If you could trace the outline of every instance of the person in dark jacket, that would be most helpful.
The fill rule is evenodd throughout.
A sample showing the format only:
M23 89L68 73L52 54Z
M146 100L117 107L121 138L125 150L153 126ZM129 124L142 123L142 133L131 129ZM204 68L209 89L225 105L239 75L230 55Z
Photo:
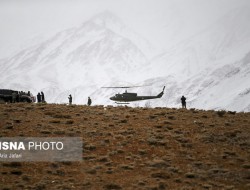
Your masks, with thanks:
M88 103L87 101L88 106L90 106L92 102L93 101L89 98L91 97L88 97Z
M181 98L182 106L182 108L186 108L186 99L183 95Z
M72 103L72 98L71 93L68 98L69 100L69 105L73 104Z
M45 97L43 92L41 92L41 102L45 103L43 102L45 102Z
M37 95L37 102L40 103L41 101L41 94L39 92Z

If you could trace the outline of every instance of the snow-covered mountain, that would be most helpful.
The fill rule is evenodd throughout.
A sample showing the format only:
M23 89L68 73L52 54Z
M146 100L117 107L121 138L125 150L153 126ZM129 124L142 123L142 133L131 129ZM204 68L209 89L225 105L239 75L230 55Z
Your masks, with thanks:
M174 81L179 81L176 83L170 82L170 86L166 90L172 91L165 96L173 97L166 99L167 105L175 106L179 104L179 98L182 94L187 96L189 100L189 106L208 109L227 109L241 111L239 110L249 111L250 99L248 92L250 77L249 73L250 67L249 63L250 45L250 27L249 22L250 14L247 8L241 8L230 12L204 31L181 43L164 53L155 58L148 67L153 75L159 74L164 77L166 72L170 76L176 77ZM156 68L165 68L164 71Z
M144 52L149 50L147 50L148 43L138 37L135 38L136 35L124 26L120 20L110 13L104 12L92 18L78 27L69 29L61 32L40 44L21 51L17 54L5 60L1 60L1 73L3 77L1 80L1 86L5 86L9 88L28 89L35 91L43 90L49 94L53 94L57 91L60 97L62 91L75 89L78 88L87 90L90 87L97 88L101 85L109 82L122 80L127 81L132 80L131 76L135 76L139 68L148 65L148 58ZM48 100L53 101L58 99L49 95ZM144 42L146 44L144 49L140 48ZM132 36L130 39L126 36ZM133 42L131 39L136 39Z
M156 50L143 38L125 26L121 20L111 13L105 12L93 17L80 26L63 31L41 43L23 50L7 59L0 60L1 88L8 88L30 90L36 93L42 90L44 91L48 102L67 103L67 95L72 94L74 103L85 104L88 96L92 97L94 104L112 104L108 97L120 91L99 88L102 86L127 85L148 85L144 88L133 89L140 94L153 95L157 94L166 86L165 95L160 99L137 103L133 103L134 106L161 106L180 107L180 97L183 95L187 96L188 106L204 109L227 109L241 111L250 111L250 88L249 84L250 78L250 26L248 22L250 15L247 7L230 12L213 25L162 53L156 54Z

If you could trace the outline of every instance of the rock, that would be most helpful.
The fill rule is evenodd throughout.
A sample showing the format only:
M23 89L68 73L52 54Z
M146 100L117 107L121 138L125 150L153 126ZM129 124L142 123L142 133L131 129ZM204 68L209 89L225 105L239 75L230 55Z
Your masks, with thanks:
M122 189L122 187L116 184L112 183L108 184L103 187L105 190L118 190Z
M156 178L165 179L169 179L170 177L171 176L167 173L163 172L159 172L151 174L151 177Z

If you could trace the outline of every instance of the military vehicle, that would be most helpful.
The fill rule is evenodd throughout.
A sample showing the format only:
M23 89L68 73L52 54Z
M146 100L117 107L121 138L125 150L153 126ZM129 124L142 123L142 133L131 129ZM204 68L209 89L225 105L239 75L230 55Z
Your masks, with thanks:
M36 101L35 96L32 95L32 93L28 92L29 93L23 92L7 89L0 89L0 102L10 102L14 101L12 99L14 92L15 94L15 98L16 96L15 102L26 102L31 103Z

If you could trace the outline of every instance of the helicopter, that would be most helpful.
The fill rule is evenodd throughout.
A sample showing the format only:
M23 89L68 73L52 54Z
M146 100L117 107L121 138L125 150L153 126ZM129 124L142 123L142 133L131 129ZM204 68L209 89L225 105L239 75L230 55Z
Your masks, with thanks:
M130 104L126 102L138 101L152 99L161 98L163 96L165 87L164 85L162 92L161 91L158 95L154 96L138 96L137 93L131 93L126 91L128 90L125 90L125 92L121 94L115 94L115 96L110 97L110 100L115 101L116 101L117 104ZM101 87L104 88L123 88L127 89L128 88L140 87L142 86L137 86L129 87L131 86L127 86L125 87Z

